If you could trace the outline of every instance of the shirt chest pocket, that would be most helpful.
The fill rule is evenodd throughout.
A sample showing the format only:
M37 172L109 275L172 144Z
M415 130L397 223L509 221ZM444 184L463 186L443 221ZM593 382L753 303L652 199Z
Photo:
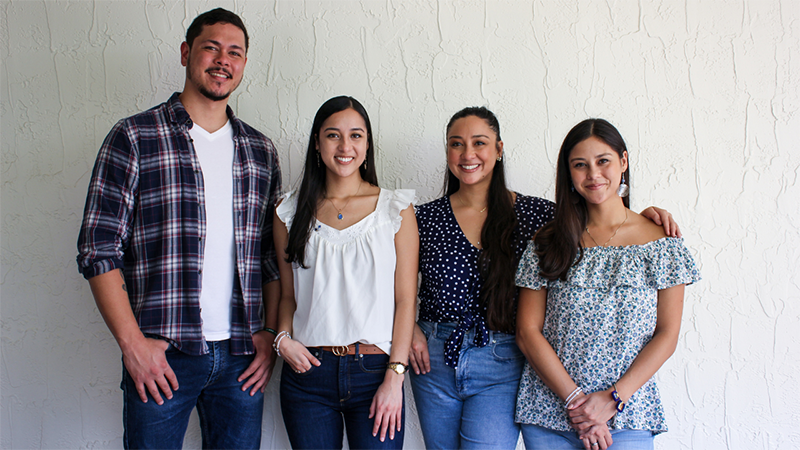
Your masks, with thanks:
M244 211L248 213L248 217L257 217L257 222L260 227L266 219L266 214L269 209L269 197L270 175L263 163L250 160L242 164L242 176L235 181L239 184L236 195L242 200L239 203Z

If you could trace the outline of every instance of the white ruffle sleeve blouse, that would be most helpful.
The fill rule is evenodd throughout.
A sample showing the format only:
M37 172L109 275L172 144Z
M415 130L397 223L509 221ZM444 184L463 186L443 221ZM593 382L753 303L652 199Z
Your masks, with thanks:
M340 231L315 219L305 251L305 268L292 263L294 291L297 306L293 319L293 338L308 347L348 345L356 342L376 345L390 355L395 306L395 278L396 256L394 237L401 227L401 211L416 202L415 191L406 189L391 190L381 189L375 210L360 221ZM286 194L277 209L278 217L290 231L297 206L297 192L293 191Z

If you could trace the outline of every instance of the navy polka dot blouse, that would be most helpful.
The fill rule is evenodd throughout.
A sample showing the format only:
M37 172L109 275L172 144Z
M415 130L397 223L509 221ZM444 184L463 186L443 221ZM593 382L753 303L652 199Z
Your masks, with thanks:
M488 343L488 332L485 320L485 308L480 308L479 301L481 282L477 262L481 251L472 245L463 233L452 210L449 195L417 207L416 213L420 238L420 271L423 279L419 291L420 305L419 320L431 322L445 322L458 323L456 328L445 344L445 363L451 367L456 367L459 353L464 334L472 328L476 329L474 345L482 347ZM515 208L517 219L515 254L518 260L536 231L553 218L554 204L548 200L517 194Z

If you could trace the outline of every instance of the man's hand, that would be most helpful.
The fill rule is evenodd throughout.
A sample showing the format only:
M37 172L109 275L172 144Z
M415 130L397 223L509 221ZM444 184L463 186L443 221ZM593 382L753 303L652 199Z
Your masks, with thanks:
M255 357L251 363L238 379L239 382L245 381L242 387L242 392L252 387L249 395L254 396L259 390L263 393L271 377L276 359L276 356L272 347L273 335L266 331L260 331L253 334L253 342L255 349Z
M161 391L167 399L172 399L174 390L178 390L179 385L175 374L166 360L165 352L170 344L164 340L145 338L139 341L123 351L123 362L135 385L137 391L142 401L147 404L147 391L152 396L158 405L163 405L164 401L161 396Z

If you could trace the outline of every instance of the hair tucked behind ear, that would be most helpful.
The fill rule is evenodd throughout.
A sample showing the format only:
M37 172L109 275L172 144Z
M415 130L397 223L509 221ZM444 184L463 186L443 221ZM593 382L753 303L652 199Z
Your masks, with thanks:
M306 247L318 206L324 199L326 184L326 165L318 163L316 145L322 125L332 115L348 109L352 109L359 113L365 122L368 142L367 155L367 168L360 164L359 171L362 179L374 186L378 186L375 164L373 137L370 120L364 107L356 99L346 96L340 96L329 99L320 107L315 116L309 140L302 180L297 196L297 207L288 238L287 249L287 262L294 262L305 268L304 259Z
M487 218L481 231L481 241L483 248L478 261L482 284L480 295L480 304L487 309L486 318L488 327L497 331L513 332L515 325L516 296L515 275L518 262L515 251L517 221L512 197L506 185L503 160L495 162L488 193L488 207ZM450 120L446 128L447 134L456 121L462 118L473 116L483 119L496 134L497 142L501 142L499 122L495 115L485 107L468 107L456 113ZM448 168L443 191L449 196L459 190L460 182Z
M569 158L573 148L581 142L591 137L595 137L603 141L621 157L627 150L624 140L616 128L604 119L587 119L574 126L565 138L558 156L556 182L556 204L554 220L543 227L534 238L537 248L536 252L540 260L540 275L551 281L558 279L566 280L569 269L583 257L583 248L580 242L588 221L588 212L585 199L572 189L573 185L570 172ZM629 207L629 197L623 197L624 206ZM624 173L626 179L630 180L629 166Z

